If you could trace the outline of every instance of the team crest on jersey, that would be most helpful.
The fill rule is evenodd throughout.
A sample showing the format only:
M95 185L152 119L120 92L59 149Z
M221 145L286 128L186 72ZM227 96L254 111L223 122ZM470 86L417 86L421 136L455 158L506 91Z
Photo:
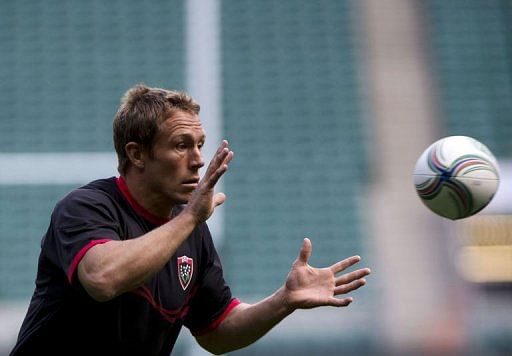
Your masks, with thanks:
M178 257L177 263L178 267L178 275L180 283L184 291L188 286L192 278L193 272L193 259L189 257L185 256L180 256L182 257Z

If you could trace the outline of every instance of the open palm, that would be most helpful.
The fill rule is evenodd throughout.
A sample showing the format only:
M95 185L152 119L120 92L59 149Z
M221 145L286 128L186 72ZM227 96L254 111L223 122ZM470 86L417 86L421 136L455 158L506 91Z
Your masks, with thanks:
M366 283L364 277L371 273L370 269L366 268L359 269L355 271L337 276L336 275L351 266L360 261L360 256L353 256L338 262L327 268L315 268L309 265L308 261L312 253L312 245L309 239L305 237L303 245L298 257L292 267L285 284L285 292L287 304L294 309L307 309L322 306L335 306L340 307L349 305L354 300L350 297L342 298L335 297L357 289Z

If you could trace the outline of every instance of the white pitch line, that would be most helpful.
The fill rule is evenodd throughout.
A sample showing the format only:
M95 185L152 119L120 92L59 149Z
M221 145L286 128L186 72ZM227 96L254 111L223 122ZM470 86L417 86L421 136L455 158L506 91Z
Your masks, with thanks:
M0 185L53 185L76 184L83 184L95 179L104 178L118 175L117 168L117 158L115 153L105 152L96 152L94 153L0 153Z

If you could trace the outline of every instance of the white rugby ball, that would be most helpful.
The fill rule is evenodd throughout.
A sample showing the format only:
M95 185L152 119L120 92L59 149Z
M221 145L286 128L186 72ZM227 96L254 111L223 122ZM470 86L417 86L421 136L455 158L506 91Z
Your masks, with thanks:
M473 138L465 136L449 136L437 141L427 148L419 158L414 169L413 175L415 188L421 200L430 210L439 215L453 220L465 218L474 215L487 206L494 196L498 188L500 179L499 174L499 168L496 158L486 146Z

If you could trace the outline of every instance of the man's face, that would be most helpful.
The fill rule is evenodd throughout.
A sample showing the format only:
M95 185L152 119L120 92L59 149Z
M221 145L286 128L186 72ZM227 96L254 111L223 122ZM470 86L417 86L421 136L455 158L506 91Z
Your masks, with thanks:
M156 193L157 197L172 205L187 203L199 180L199 169L204 166L201 150L205 140L205 134L198 115L179 111L161 124L152 151L152 157L147 158L145 164L145 175L151 191Z

